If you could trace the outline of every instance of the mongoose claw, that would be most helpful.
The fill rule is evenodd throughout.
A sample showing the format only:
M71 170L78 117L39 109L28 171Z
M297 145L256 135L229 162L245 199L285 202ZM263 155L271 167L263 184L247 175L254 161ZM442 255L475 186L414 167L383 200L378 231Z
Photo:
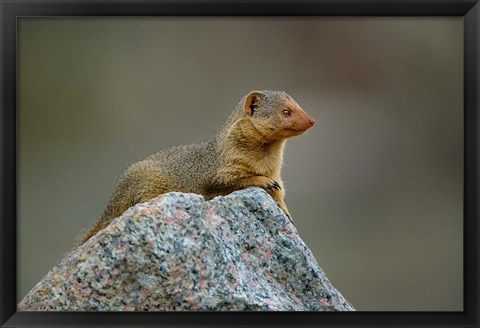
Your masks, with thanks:
M294 227L295 225L290 215L291 214L286 214L287 217L292 224Z
M281 188L279 184L277 183L279 182L274 181L273 184L272 184L267 187L268 189L272 189L281 190Z

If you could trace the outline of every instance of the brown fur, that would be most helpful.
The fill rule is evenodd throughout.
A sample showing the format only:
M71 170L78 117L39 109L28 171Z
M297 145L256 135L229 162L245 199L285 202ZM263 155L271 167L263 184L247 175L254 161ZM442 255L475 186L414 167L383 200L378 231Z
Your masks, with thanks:
M203 143L174 147L166 149L132 165L123 173L107 207L102 215L79 240L77 246L82 244L130 207L138 203L144 202L161 194L173 191L202 194L207 200L219 195L225 195L236 190L256 185L266 190L288 216L288 210L284 202L284 189L280 174L283 157L284 142L287 138L302 134L315 123L290 96L283 92L266 90L251 92L241 100L224 125L212 139ZM283 114L284 109L291 110L291 115Z

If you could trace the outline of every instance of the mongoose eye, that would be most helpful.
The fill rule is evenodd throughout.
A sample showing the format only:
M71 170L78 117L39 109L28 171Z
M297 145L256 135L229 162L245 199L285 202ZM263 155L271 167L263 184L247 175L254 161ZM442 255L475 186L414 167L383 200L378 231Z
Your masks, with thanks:
M291 115L291 111L287 109L284 109L283 112L284 115L289 116Z

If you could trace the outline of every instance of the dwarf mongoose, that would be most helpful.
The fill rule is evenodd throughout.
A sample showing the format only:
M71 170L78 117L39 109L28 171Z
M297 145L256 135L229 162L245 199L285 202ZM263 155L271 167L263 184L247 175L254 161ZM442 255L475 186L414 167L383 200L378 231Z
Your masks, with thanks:
M117 186L103 214L80 239L77 246L82 244L130 207L138 203L144 202L161 194L173 191L201 194L208 200L219 195L225 195L237 190L252 186L260 187L266 190L288 216L288 210L284 202L284 189L280 174L283 157L284 142L287 138L301 134L314 125L314 120L285 92L265 90L263 91L253 91L243 97L223 126L212 139L203 143L172 147L158 152L128 167L120 178Z

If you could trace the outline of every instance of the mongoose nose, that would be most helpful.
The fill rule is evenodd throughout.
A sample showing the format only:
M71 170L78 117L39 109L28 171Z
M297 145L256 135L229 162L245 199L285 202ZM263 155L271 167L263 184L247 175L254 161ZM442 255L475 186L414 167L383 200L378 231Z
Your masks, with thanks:
M308 122L311 126L313 126L315 122L315 120L311 118L310 118Z

